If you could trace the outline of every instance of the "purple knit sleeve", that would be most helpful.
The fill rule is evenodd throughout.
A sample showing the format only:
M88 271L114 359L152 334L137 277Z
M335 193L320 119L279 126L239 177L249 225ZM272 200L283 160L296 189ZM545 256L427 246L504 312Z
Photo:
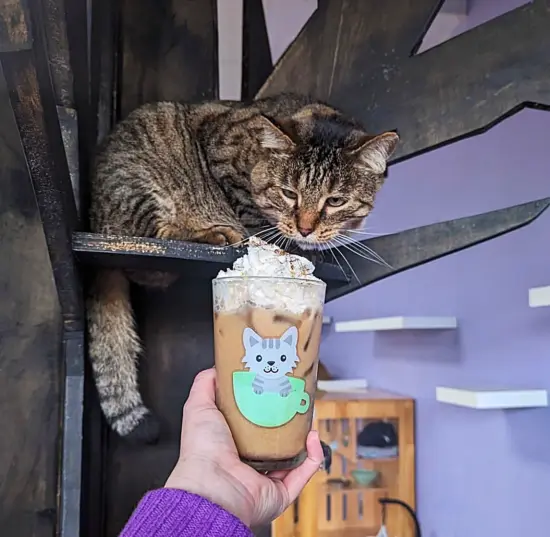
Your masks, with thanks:
M159 489L147 493L143 498L120 535L120 537L253 537L252 533L238 518L216 505L201 497L182 490L170 489Z

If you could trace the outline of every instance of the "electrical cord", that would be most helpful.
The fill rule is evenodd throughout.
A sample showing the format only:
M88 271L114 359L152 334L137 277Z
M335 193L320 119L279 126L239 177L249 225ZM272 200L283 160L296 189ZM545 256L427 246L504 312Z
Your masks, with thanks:
M415 526L415 531L416 537L421 537L421 529L415 512L407 503L403 501L398 499L390 498L384 497L386 498L379 498L379 502L382 506L382 519L385 524L385 513L387 504L393 504L398 505L402 507L407 510L412 519Z

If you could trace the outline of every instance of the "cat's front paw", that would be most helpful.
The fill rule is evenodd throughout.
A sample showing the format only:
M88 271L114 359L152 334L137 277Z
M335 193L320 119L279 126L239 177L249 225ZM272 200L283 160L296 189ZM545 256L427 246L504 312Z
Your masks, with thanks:
M262 387L254 387L253 390L255 394L259 395L263 394L264 390Z
M246 237L245 233L229 226L217 226L208 231L208 232L204 237L204 242L218 246L241 246Z
M280 396L282 397L286 397L290 394L291 390L290 388L286 389L282 389L280 392Z

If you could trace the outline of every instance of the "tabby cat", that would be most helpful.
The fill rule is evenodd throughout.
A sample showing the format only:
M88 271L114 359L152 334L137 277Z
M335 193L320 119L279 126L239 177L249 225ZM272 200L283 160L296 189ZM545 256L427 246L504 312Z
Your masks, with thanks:
M382 185L387 161L398 141L398 136L392 132L371 136L357 123L330 106L302 96L282 94L247 104L223 101L188 104L165 102L142 105L116 126L97 155L91 186L91 229L98 233L191 241L220 245L234 245L247 236L247 229L270 226L305 249L326 245L343 230L359 228L373 206L375 195ZM129 279L143 284L162 285L169 283L168 275L131 273L105 268L96 274L88 303L89 352L103 411L112 429L130 440L142 442L154 441L159 433L157 421L143 403L138 386L137 363L142 347L135 329L129 293Z

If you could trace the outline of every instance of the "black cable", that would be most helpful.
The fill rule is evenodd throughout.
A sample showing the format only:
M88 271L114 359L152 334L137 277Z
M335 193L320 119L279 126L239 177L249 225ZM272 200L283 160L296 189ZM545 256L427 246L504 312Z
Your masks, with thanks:
M405 502L397 499L391 498L379 498L379 502L384 509L386 504L394 504L399 505L407 510L409 514L413 520L415 528L416 537L421 537L421 532L420 525L417 518L415 511Z

